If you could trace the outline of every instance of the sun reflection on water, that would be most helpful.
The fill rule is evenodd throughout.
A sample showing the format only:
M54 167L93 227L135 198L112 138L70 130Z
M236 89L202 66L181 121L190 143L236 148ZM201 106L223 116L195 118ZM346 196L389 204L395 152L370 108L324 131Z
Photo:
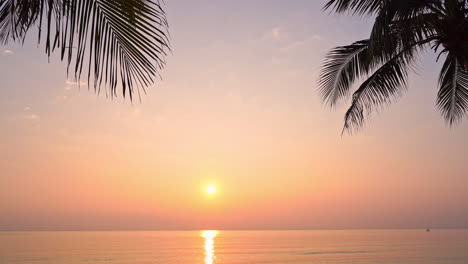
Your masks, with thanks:
M205 256L204 260L204 264L213 264L216 257L215 256L214 243L214 239L218 233L218 231L214 230L204 230L206 231L202 231L201 236L205 239L204 244L205 253L204 251Z

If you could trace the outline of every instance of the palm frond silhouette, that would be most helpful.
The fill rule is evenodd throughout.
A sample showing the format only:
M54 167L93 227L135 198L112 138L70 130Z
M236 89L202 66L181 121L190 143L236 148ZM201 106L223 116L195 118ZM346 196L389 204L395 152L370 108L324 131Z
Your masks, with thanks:
M0 0L0 43L5 44L12 41L23 42L30 30L37 27L38 37L38 43L45 43L45 51L49 58L54 51L60 52L60 58L68 63L67 72L72 72L76 81L80 81L84 73L89 85L99 92L103 85L111 97L116 96L119 86L124 97L129 96L132 101L135 93L151 85L159 75L161 70L165 64L165 56L169 50L168 25L165 13L160 2L156 0L9 0Z
M334 48L327 55L322 68L318 83L320 92L324 103L330 106L334 106L341 100L349 97L353 85L360 77L365 79L352 94L351 105L345 114L343 132L352 132L362 127L365 123L367 117L377 109L391 102L400 96L407 87L408 74L414 65L421 50L426 49L431 49L439 53L439 57L445 60L439 78L439 89L437 105L448 124L453 125L459 123L467 114L468 104L468 0L329 0L323 9L331 9L339 13L347 12L356 15L372 15L375 19L369 38L344 46Z

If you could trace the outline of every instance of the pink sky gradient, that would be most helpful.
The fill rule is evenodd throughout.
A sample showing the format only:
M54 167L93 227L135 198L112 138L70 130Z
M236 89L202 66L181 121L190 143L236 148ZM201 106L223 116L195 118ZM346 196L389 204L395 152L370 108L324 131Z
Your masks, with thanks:
M315 82L324 55L331 47L366 38L370 20L320 12L324 1L207 1L170 0L166 2L173 47L162 81L150 88L141 102L106 98L104 93L97 95L81 83L81 88L67 80L63 63L55 56L49 64L41 46L37 48L33 37L23 45L7 45L0 50L0 70L2 78L0 95L0 230L165 229L255 229L468 227L468 142L468 121L452 129L446 126L436 109L437 73L441 65L433 63L434 55L429 53L421 60L420 71L412 76L409 90L400 101L374 116L364 130L353 136L341 136L342 120L347 102L334 111L322 107ZM203 193L203 185L214 181L220 190L215 197L209 198Z

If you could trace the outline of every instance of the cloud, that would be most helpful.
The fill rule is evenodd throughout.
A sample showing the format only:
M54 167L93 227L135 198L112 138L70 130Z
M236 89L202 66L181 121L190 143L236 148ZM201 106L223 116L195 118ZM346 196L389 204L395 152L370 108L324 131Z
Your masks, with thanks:
M37 122L41 121L40 120L40 116L36 113L32 112L32 111L31 107L27 106L26 105L23 109L23 113L19 115L20 118L25 120L29 120Z
M321 35L317 34L313 34L312 37L313 39L318 40L323 40L323 37Z
M282 33L281 28L277 27L272 29L271 30L271 35L275 40L279 40L283 38L284 38L284 34Z
M40 116L36 114L32 113L30 114L24 115L25 120L26 119L33 120L39 120L40 118Z
M304 49L305 47L309 47L313 44L323 40L322 36L318 34L312 33L300 36L295 36L298 35L293 32L286 31L284 27L277 26L270 29L263 35L262 40L265 41L278 42L280 49L284 52L290 52Z
M285 52L294 52L311 46L311 39L307 39L303 40L300 40L289 43L289 44L281 49Z
M81 82L83 81L77 82L69 80L66 80L65 83L66 85L64 89L67 90L67 91L72 89L75 88L82 86L86 86L87 84L87 82Z
M2 53L4 55L12 55L15 53L11 50L7 49L5 50L3 50Z
M56 99L59 101L63 101L67 100L68 96L66 95L68 91L78 88L82 86L87 86L87 82L80 81L76 81L68 80L69 79L65 80L65 85L63 89L66 91L64 92L60 92L60 94L56 96Z
M68 80L67 79L65 83L68 85L85 85L88 83L84 82L79 81L81 82L79 82Z
M291 41L285 46L281 49L286 52L304 51L305 49L309 49L313 44L323 40L323 37L317 34L313 34L306 38L301 40Z
M281 27L273 27L264 34L263 39L277 41L284 41L288 39L288 36L286 31Z

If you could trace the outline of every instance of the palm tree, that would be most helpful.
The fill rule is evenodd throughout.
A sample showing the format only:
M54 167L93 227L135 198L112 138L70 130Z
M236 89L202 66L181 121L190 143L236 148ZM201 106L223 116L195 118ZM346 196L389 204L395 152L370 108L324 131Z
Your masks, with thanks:
M131 101L136 90L140 96L140 90L152 84L165 64L165 57L169 47L166 16L158 0L0 0L0 44L6 44L10 42L24 42L28 32L37 28L38 38L38 43L45 42L45 52L50 57L52 52L56 51L60 53L60 58L68 63L67 72L73 71L75 80L79 82L84 68L87 73L88 87L93 86L98 93L103 85L107 94L113 97L117 95L117 87L121 87L124 99L127 93Z
M335 106L339 100L349 97L353 85L360 77L365 79L353 93L351 105L345 114L343 132L352 132L362 127L370 113L398 98L406 88L407 84L408 74L413 68L418 55L422 50L431 49L438 53L437 61L443 58L444 62L439 77L439 89L437 101L437 105L448 124L453 125L460 122L466 115L468 107L468 0L329 0L323 9L331 9L339 13L347 12L357 15L372 15L375 19L369 38L344 46L334 48L328 54L322 67L319 79L319 87L324 103L330 106Z

